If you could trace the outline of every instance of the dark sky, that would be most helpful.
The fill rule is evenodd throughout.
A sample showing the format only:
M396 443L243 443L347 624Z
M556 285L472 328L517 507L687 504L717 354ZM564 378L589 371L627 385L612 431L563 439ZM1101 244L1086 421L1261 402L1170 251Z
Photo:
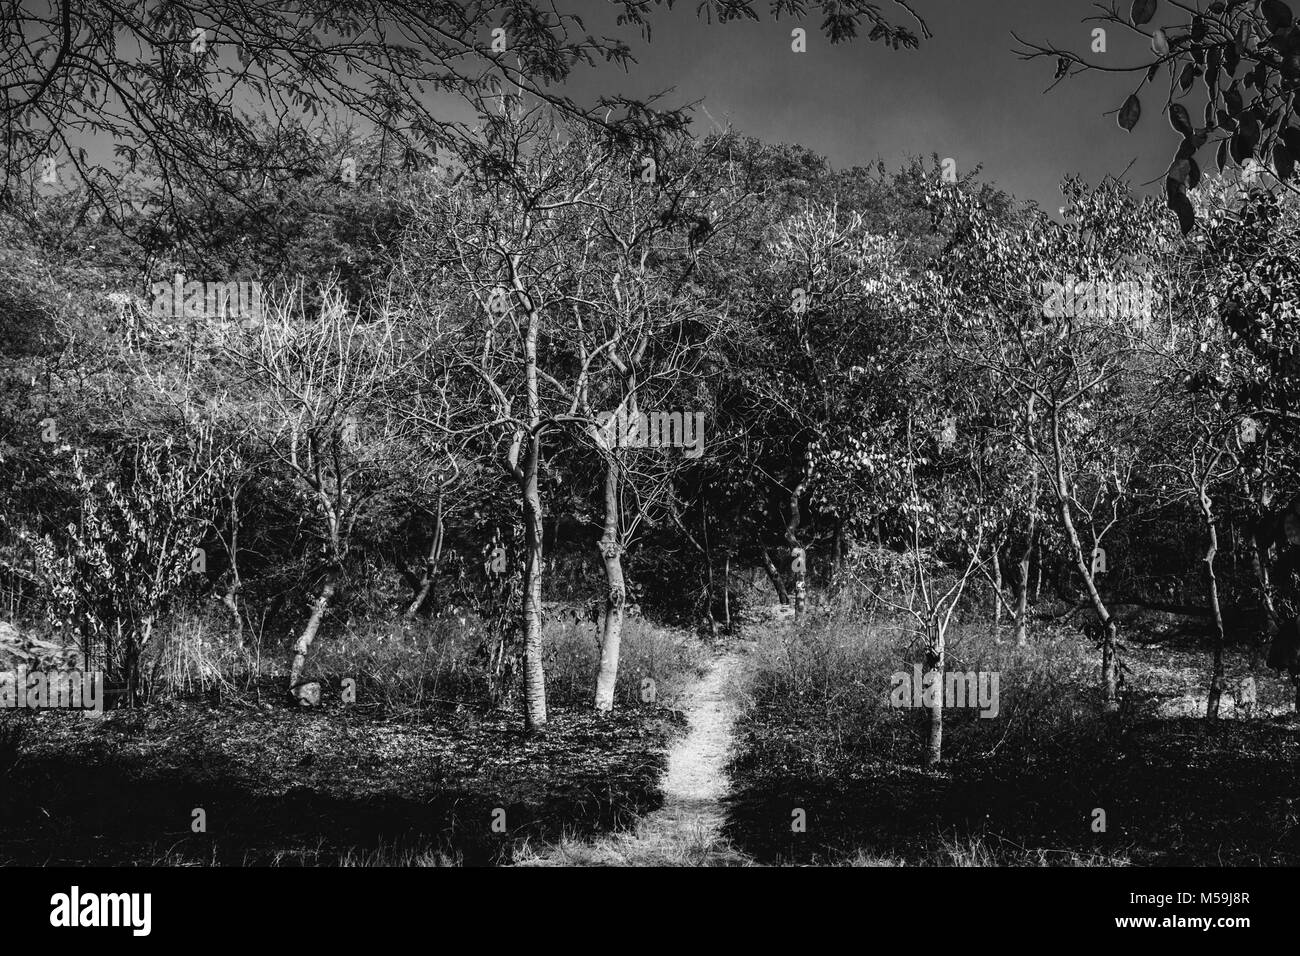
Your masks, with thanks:
M1063 174L1078 172L1090 181L1122 172L1136 159L1128 178L1138 184L1161 178L1178 143L1153 94L1143 94L1144 117L1133 134L1123 132L1110 114L1136 86L1141 74L1085 74L1071 79L1044 96L1053 74L1054 60L1021 61L1013 52L1012 29L1031 40L1049 40L1087 53L1095 23L1082 22L1099 11L1087 0L914 0L935 35L918 50L898 51L862 40L833 46L819 34L820 14L803 21L772 20L761 0L762 23L709 24L696 17L694 0L654 15L652 41L645 45L631 28L617 28L603 0L576 0L590 33L622 36L631 43L639 62L626 73L608 66L581 74L569 87L578 98L611 91L640 95L675 87L677 103L701 98L711 117L746 134L773 141L798 142L827 155L836 166L867 164L881 156L891 167L909 155L954 157L962 170L982 162L985 176L1022 198L1035 199L1053 212L1060 204L1057 186ZM1146 62L1147 41L1126 29L1110 27L1106 59L1119 66ZM790 51L790 29L802 25L808 30L808 52L799 55ZM890 16L907 16L900 6L880 0Z
M1099 11L1090 0L912 0L935 34L917 50L895 50L861 39L833 46L820 34L821 8L804 20L772 20L766 0L754 0L762 22L707 23L696 15L697 0L680 0L676 9L653 11L651 43L644 42L635 28L617 26L608 0L555 0L560 10L581 14L587 33L625 38L638 60L627 72L611 65L578 69L566 89L577 101L589 103L605 92L642 97L670 89L672 106L699 100L714 120L766 141L799 143L827 156L836 167L870 164L880 157L892 168L911 155L953 157L962 172L983 163L984 176L1020 198L1034 199L1053 213L1060 206L1058 185L1063 175L1079 172L1091 183L1132 166L1128 178L1137 185L1161 182L1178 141L1160 110L1161 98L1152 87L1143 93L1144 116L1132 135L1120 130L1111 114L1136 86L1141 73L1088 73L1069 79L1047 95L1055 63L1047 58L1026 63L1013 53L1012 29L1031 40L1052 41L1087 54L1095 24L1082 22ZM1148 41L1125 28L1110 27L1105 61L1115 65L1145 65L1150 54ZM808 51L792 53L790 31L797 25L808 30ZM1172 6L1163 3L1152 26L1179 23ZM878 0L892 19L910 22L905 10L889 0ZM470 118L463 103L447 103L449 117ZM108 145L92 138L90 150L108 161ZM1204 100L1188 100L1193 117L1199 118ZM699 111L704 130L712 122ZM1155 83L1167 89L1163 75Z

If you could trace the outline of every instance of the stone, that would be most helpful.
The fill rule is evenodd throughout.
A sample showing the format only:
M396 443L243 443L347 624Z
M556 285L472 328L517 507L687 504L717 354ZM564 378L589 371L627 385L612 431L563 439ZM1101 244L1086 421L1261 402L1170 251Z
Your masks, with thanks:
M292 692L301 707L319 707L321 700L321 685L317 682L310 682L297 685Z

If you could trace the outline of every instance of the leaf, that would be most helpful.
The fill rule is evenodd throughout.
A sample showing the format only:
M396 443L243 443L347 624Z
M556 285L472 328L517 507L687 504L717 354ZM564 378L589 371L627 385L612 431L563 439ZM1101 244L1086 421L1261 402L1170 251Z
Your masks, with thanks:
M1239 128L1232 138L1231 145L1231 156L1240 165L1253 156L1259 141L1259 128L1257 123L1253 118L1248 116L1242 122Z
M1155 15L1157 8L1157 0L1134 0L1131 10L1131 23L1135 26L1140 26L1149 22Z
M1290 179L1294 176L1296 162L1295 157L1286 143L1281 141L1275 141L1272 152L1273 167L1279 180L1285 181Z
M1300 129L1288 126L1281 129L1278 134L1287 147L1292 157L1300 157Z
M1240 130L1231 137L1231 141L1230 151L1233 161L1238 164L1243 164L1252 155L1253 151L1244 140Z
M1176 159L1171 165L1167 173L1167 180L1174 182L1185 188L1194 188L1200 180L1200 172L1195 160L1189 157Z
M1180 89L1184 92L1190 89L1196 76L1196 68L1193 64L1189 63L1184 66L1179 81Z
M1166 198L1168 207L1177 215L1183 236L1189 233L1195 224L1195 214L1194 209L1181 184L1171 178L1166 180Z
M1218 76L1222 63L1223 55L1221 47L1215 46L1208 51L1207 55L1206 70L1204 76L1207 90L1212 97L1217 93Z
M1235 81L1225 93L1225 106L1229 115L1235 117L1239 115L1243 107L1243 102L1241 94Z
M1174 130L1185 136L1191 136L1194 132L1187 109L1179 103L1172 103L1169 108L1169 121Z
M1176 153L1176 159L1184 159L1193 157L1198 150L1205 144L1208 138L1208 134L1203 131L1190 136L1185 136L1181 142Z
M1119 126L1127 131L1131 132L1139 122L1141 114L1141 105L1139 97L1135 94L1131 94L1126 100L1118 113L1117 120Z
M1260 8L1270 28L1276 33L1290 26L1294 17L1289 6L1281 0L1264 0Z
M1220 173L1223 173L1227 165L1229 140L1226 138L1221 141L1217 151L1217 166Z
M1167 56L1170 52L1170 46L1168 38L1162 29L1157 28L1152 34L1151 45L1152 50L1159 56Z

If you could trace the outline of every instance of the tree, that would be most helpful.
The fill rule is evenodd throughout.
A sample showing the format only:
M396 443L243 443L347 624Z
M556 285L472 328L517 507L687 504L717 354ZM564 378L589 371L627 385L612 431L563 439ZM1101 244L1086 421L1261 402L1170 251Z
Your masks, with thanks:
M1153 404L1143 393L1153 380L1139 346L1154 327L1152 267L1171 243L1149 202L1134 202L1124 184L1111 180L1090 191L1076 180L1066 180L1065 227L1041 215L1024 227L1001 226L957 189L942 189L936 204L963 222L950 262L948 301L961 351L1014 392L1026 416L1038 415L1039 431L1025 431L1025 450L1046 480L1071 562L1079 575L1097 619L1095 629L1102 652L1102 707L1108 714L1118 711L1117 624L1101 591L1099 575L1109 573L1102 539L1122 521L1124 504L1143 465L1141 410Z
M708 192L705 168L725 157L726 139L694 144L681 137L663 157L666 162L641 165L633 152L606 166L601 186L584 208L592 213L575 236L574 297L581 362L593 370L579 403L590 421L585 433L599 452L604 468L601 537L597 544L608 583L594 706L603 713L613 709L627 591L622 556L636 539L640 525L661 523L670 511L676 474L704 455L708 412L703 406L708 396L699 375L714 348L722 307L690 280L708 243L716 236L737 199L724 191ZM701 220L712 225L706 236L699 227ZM628 166L640 173L628 178Z
M1252 180L1258 177L1251 167L1262 169L1271 165L1277 183L1293 191L1296 162L1300 157L1300 130L1295 125L1295 92L1300 81L1300 25L1284 0L1216 0L1203 8L1172 2L1165 5L1178 23L1155 26L1161 7L1159 0L1133 0L1126 17L1117 3L1090 20L1149 37L1152 56L1141 62L1117 66L1049 44L1030 43L1016 35L1022 59L1055 58L1055 84L1080 73L1096 71L1140 74L1142 78L1117 111L1119 127L1131 131L1142 118L1141 90L1165 72L1169 89L1160 95L1172 129L1182 138L1165 177L1166 204L1177 214L1184 235L1192 230L1197 219L1190 193L1202 179L1197 157L1206 146L1215 146L1215 161L1221 173L1231 162L1245 169ZM1187 107L1176 101L1191 91L1199 78L1205 87L1203 123L1197 125Z
M610 169L624 170L625 150L608 138L593 150L581 137L565 138L561 119L537 106L517 110L513 105L499 114L483 114L484 132L479 145L465 150L465 173L453 184L431 181L421 202L429 210L417 218L408 241L408 255L428 261L450 300L466 304L461 360L464 369L484 386L491 414L479 428L500 439L499 462L515 483L524 526L522 626L527 731L541 732L548 721L542 653L543 515L543 442L548 434L578 431L594 423L583 415L583 401L596 360L615 343L612 338L588 350L575 311L583 306L571 277L570 233L581 230L585 206L598 200L599 185Z
M1298 418L1294 410L1300 394L1300 357L1296 345L1296 320L1289 305L1300 278L1295 266L1297 206L1293 196L1274 197L1260 191L1245 191L1221 180L1208 180L1197 199L1206 241L1188 250L1180 268L1188 278L1186 298L1191 335L1175 366L1197 418L1231 469L1232 484L1220 492L1243 500L1251 564L1262 611L1263 638L1276 637L1294 611L1294 546L1300 542L1300 532L1288 516L1300 491L1300 478L1295 469Z
M577 14L534 2L432 5L414 0L351 0L345 3L207 2L184 0L151 6L123 0L3 0L0 14L0 125L7 145L0 194L11 209L30 208L48 171L71 170L85 188L87 203L118 219L132 200L103 156L87 150L91 139L106 141L131 170L147 160L157 171L167 200L215 188L235 196L248 182L293 176L272 143L260 141L255 131L262 110L293 125L299 116L334 109L382 133L404 157L431 159L466 133L445 111L439 94L473 98L505 88L521 91L571 115L602 123L611 109L635 115L643 106L614 95L584 109L554 90L577 66L604 60L626 67L632 56L626 42L589 35ZM918 46L917 34L888 20L875 2L850 0L829 11L822 28L832 42L852 39L869 24L868 38L897 48ZM618 0L619 21L650 33L651 5L640 0ZM700 9L724 22L758 17L750 0L732 0ZM782 0L773 15L803 15L803 3ZM904 0L897 0L927 38L929 30Z
M1178 409L1181 415L1171 416L1171 422L1182 426L1180 440L1170 449L1172 460L1168 466L1179 479L1178 487L1191 497L1199 511L1205 532L1205 549L1203 559L1205 593L1213 629L1212 667L1206 717L1211 720L1217 719L1224 685L1224 655L1226 636L1216 561L1220 550L1219 527L1220 516L1215 499L1237 470L1237 458L1232 449L1232 441L1237 433L1236 423L1225 415L1221 404L1217 406L1204 394L1192 393L1186 396L1186 405Z
M128 706L135 706L142 697L141 655L150 643L155 626L195 571L196 554L215 510L220 486L232 463L212 446L210 428L188 435L182 443L167 439L143 442L121 455L116 471L102 478L89 471L84 452L72 452L70 467L82 505L80 522L69 526L62 541L27 535L38 569L54 599L54 607L80 637L85 665L102 658L111 674L126 685Z
M297 692L309 651L335 594L343 584L352 555L354 532L400 474L422 486L437 484L437 473L428 466L439 458L438 432L424 431L425 441L411 442L406 417L396 415L387 404L395 391L405 401L411 372L423 357L413 338L400 337L393 313L382 310L370 317L348 304L336 290L326 287L313 310L300 285L280 299L271 301L265 320L250 322L227 347L228 360L257 398L256 404L242 403L224 412L217 401L216 415L256 416L245 424L254 429L297 495L301 518L317 540L308 574L317 582L309 616L294 644L289 676L289 690Z

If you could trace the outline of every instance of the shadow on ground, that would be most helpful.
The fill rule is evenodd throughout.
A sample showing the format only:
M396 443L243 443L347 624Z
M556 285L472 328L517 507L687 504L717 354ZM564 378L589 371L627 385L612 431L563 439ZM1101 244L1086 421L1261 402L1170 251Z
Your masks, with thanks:
M545 737L525 738L516 718L465 713L392 716L341 708L313 712L185 703L108 714L97 720L56 713L5 719L29 719L17 763L0 778L0 863L62 865L159 863L241 865L408 861L489 865L507 861L519 845L572 834L608 832L657 807L664 746L674 726L671 717L649 708L602 719L585 710L555 712ZM206 833L192 830L199 808L206 819Z
M739 782L725 835L740 849L760 862L858 862L1011 865L1295 865L1300 862L1300 794L1296 785L1300 747L1294 717L1252 721L1150 720L1046 748L1035 760L1011 754L954 762L937 777L870 753L851 766L813 768L790 759L779 773L771 770L782 762L741 757L732 768ZM803 809L807 832L792 832L792 813ZM1104 811L1105 832L1093 832L1098 810Z

